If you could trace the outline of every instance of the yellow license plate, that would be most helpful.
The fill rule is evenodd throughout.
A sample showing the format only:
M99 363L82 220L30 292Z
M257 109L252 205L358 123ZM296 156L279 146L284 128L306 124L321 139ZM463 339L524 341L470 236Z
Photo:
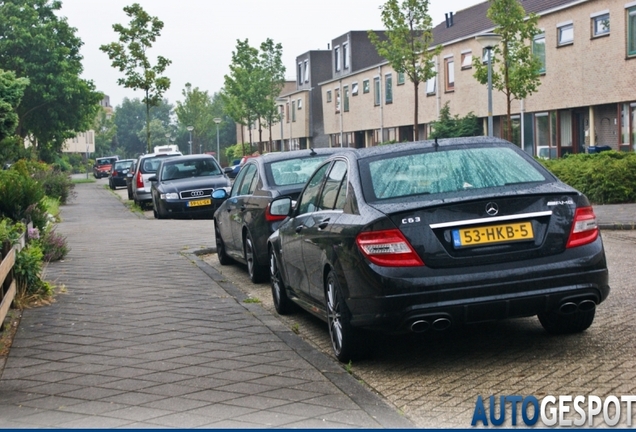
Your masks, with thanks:
M531 222L523 222L519 223L495 225L452 230L453 243L456 248L508 242L516 241L533 240L534 236Z
M197 200L189 201L187 204L188 207L193 207L200 206L211 205L211 199L203 199L201 200Z

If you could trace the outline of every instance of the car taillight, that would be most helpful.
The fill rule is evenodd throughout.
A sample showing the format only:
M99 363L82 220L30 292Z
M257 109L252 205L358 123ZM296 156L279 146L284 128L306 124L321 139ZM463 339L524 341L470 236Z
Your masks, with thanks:
M596 216L593 211L592 207L581 207L576 209L573 223L569 238L567 243L566 248L578 247L595 241L599 233Z
M272 215L270 211L270 208L271 204L268 204L265 213L265 218L268 223L284 220L287 216L285 215Z
M144 184L142 174L140 170L137 174L137 177L136 182L137 188L143 188L144 186Z
M118 174L116 170L113 170L112 173L113 176L116 176Z
M373 263L380 266L391 267L401 267L424 266L423 262L403 235L398 229L363 232L357 236L356 242L363 255Z

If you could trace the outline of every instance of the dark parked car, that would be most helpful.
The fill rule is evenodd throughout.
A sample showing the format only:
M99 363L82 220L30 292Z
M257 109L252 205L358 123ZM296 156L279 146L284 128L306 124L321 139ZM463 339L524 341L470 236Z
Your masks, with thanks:
M108 177L112 168L112 165L118 160L119 160L118 156L110 156L106 157L96 158L93 167L93 174L95 178Z
M135 161L134 159L117 160L113 165L109 177L109 185L110 189L115 189L119 186L126 186L126 178L129 171L131 167Z
M247 264L249 274L252 281L257 282L264 280L268 275L267 239L277 224L285 217L273 217L268 211L269 202L274 198L283 195L295 199L317 165L339 149L316 149L264 154L263 156L246 158L229 194L219 190L213 195L215 199L226 200L219 208L214 217L217 251L220 263L224 265L236 261Z
M593 323L596 306L609 296L608 273L603 245L593 209L585 195L563 183L518 147L497 138L476 137L391 145L348 151L330 157L311 177L294 207L290 198L280 197L271 202L271 214L289 216L269 239L271 284L275 307L280 314L289 313L294 303L327 321L335 356L343 362L368 353L370 340L366 331L422 332L430 328L440 330L461 324L537 315L541 324L549 333L581 333Z
M129 169L126 175L126 184L128 196L129 201L134 199L133 188L133 183L137 164L137 160L135 159Z
M231 182L224 174L213 156L205 154L196 154L196 155L162 158L155 175L150 176L153 211L155 218L161 219L178 216L193 217L212 217L217 207L217 203L213 202L211 195L213 191L218 189L229 188Z

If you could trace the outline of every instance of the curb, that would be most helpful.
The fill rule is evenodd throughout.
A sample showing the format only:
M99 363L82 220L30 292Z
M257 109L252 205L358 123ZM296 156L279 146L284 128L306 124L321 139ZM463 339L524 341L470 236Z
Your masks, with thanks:
M617 222L615 223L601 223L598 225L600 229L605 230L636 230L636 222L628 223Z
M257 304L250 304L242 302L248 297L245 293L202 260L198 256L217 252L215 247L206 249L186 250L180 253L197 265L197 266L240 304L254 315L260 322L337 387L346 394L366 412L385 428L400 429L410 429L416 427L413 423L398 412L396 408L387 403L382 397L365 388L339 364L331 358L315 348L298 336L285 326L272 314Z

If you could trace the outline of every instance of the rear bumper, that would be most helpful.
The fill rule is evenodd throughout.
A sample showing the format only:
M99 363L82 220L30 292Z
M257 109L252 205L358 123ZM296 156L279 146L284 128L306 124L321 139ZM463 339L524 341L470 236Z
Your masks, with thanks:
M376 295L363 294L363 289L349 289L348 305L353 315L352 325L394 331L408 331L414 322L422 319L433 321L438 317L447 319L453 324L471 323L537 315L542 312L557 310L562 303L570 301L577 303L583 300L591 300L598 304L606 299L610 290L608 282L609 278L601 240L590 245L566 251L558 258L546 257L519 263L502 263L462 269L427 269L410 270L412 277L395 277L396 270L359 266L358 275L364 274L364 282ZM348 288L352 287L351 273L346 281ZM369 285L369 280L374 280L375 284Z

